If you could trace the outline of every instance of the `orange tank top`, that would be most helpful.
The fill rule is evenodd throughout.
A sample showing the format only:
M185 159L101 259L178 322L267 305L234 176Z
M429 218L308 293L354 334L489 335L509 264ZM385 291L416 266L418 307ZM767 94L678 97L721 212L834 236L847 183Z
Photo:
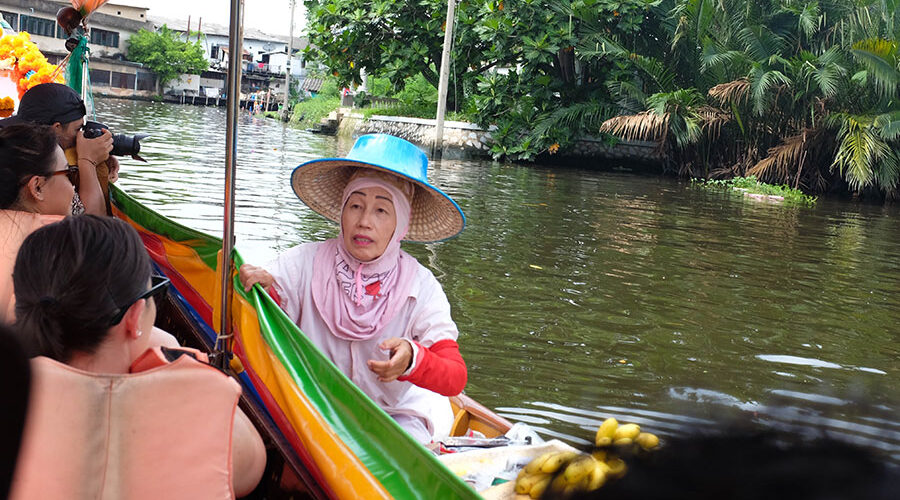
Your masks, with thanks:
M237 382L212 367L183 355L172 362L137 373L114 375L86 372L44 357L32 359L33 384L23 441L11 491L10 499L107 499L111 500L178 499L233 499L231 447L232 428L240 390Z
M0 210L0 322L12 323L14 319L14 295L12 274L17 253L22 243L26 237L40 227L63 219L63 216L53 215L43 215L34 213L12 210Z

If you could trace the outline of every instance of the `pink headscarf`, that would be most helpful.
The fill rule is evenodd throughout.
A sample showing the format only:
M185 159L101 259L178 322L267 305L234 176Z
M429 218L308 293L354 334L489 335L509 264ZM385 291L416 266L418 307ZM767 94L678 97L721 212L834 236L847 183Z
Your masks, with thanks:
M407 233L410 219L410 200L414 187L411 183L390 176L392 183L382 177L390 175L367 169L354 175L344 189L341 206L343 210L352 192L371 187L380 187L391 193L396 219L396 229L383 254L372 261L362 262L351 255L344 245L343 228L337 238L328 240L321 245L314 258L314 269L312 281L312 293L315 306L333 335L346 340L366 340L377 334L383 326L389 323L404 304L417 269L417 260L400 249L400 243Z

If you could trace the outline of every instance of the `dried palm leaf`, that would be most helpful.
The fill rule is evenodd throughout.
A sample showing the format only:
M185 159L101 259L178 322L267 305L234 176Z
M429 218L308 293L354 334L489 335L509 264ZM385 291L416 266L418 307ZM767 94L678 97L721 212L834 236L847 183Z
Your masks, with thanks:
M607 120L600 126L600 131L611 134L626 140L636 140L660 142L664 142L667 134L669 117L669 113L659 114L649 111L644 111L633 115L622 115Z
M703 106L696 111L700 119L702 128L710 141L716 141L721 134L721 130L723 125L730 122L733 118L731 114L718 108L710 106Z
M708 91L708 95L718 101L721 105L740 104L746 103L747 99L749 98L751 85L745 77L734 81L717 85L713 87Z
M754 175L768 182L788 184L796 188L804 184L808 187L820 188L823 180L816 177L821 173L808 171L807 166L813 166L812 170L816 170L815 165L821 164L826 151L828 141L828 134L821 128L814 129L804 129L798 134L787 138L780 144L768 149L767 157L758 162L746 172L750 175Z

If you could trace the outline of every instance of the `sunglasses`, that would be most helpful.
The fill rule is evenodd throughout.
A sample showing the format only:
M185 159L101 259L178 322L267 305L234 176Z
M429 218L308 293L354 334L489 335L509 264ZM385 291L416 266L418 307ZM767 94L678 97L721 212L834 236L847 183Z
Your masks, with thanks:
M62 170L55 171L44 177L48 178L48 179L53 177L53 176L65 174L70 182L74 185L77 185L78 175L79 171L78 166L74 165L69 165L66 169Z
M112 327L120 323L129 308L138 301L144 299L155 298L165 294L170 283L170 280L164 276L152 275L151 278L151 288L133 300L119 308L116 313L109 322L108 326Z

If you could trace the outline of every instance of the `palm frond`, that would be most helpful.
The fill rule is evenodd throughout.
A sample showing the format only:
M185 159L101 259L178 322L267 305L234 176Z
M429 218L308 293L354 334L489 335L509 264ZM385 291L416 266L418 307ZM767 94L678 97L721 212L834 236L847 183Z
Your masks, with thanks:
M603 33L595 32L586 37L575 46L581 57L591 57L608 55L616 58L627 59L650 78L655 85L656 90L665 91L672 89L676 74L668 68L663 62L651 57L645 56L632 52L613 39Z
M717 108L710 106L703 106L697 110L696 114L701 124L703 130L710 141L715 141L721 134L722 127L733 120L733 116L729 113Z
M768 182L789 184L796 188L803 184L815 190L820 190L824 188L826 183L817 166L832 158L833 152L833 136L826 128L820 128L803 129L800 133L786 138L779 144L767 150L767 156L747 170L747 175L754 175ZM803 178L806 182L802 183Z
M882 39L866 39L854 43L851 52L859 63L867 70L872 77L879 92L883 95L890 98L896 96L900 81L900 59L896 42Z
M607 83L607 88L612 96L616 99L616 102L620 108L620 113L629 114L636 113L643 109L643 104L647 96L641 88L632 81L611 81Z
M766 157L748 169L747 174L756 176L761 179L765 179L777 183L789 183L794 169L800 166L804 154L807 148L806 133L801 133L784 139L781 144L768 149Z
M895 150L888 149L876 168L875 173L876 182L884 191L893 191L897 186L900 179L900 160Z
M812 73L812 78L825 97L832 97L838 93L841 88L841 78L846 72L844 68L837 64L828 64L815 69Z
M853 190L860 190L872 186L876 181L876 165L890 154L890 149L876 132L872 126L874 119L868 116L861 116L845 114L841 116L842 124L838 133L838 147L831 169L837 169Z
M600 127L600 131L611 134L626 140L632 140L664 142L668 129L669 113L659 114L650 111L645 111L632 115L623 115L614 117L605 121Z
M776 55L780 54L785 45L784 39L772 32L764 26L760 25L743 27L738 33L738 38L743 45L745 50L754 60L761 61L767 60Z
M875 118L874 123L875 126L880 132L881 137L889 141L900 139L900 110L897 110L881 114Z
M703 51L700 57L700 69L701 73L706 73L715 69L734 65L746 57L744 52L736 50L723 50L711 40L707 40L703 47Z
M597 101L588 101L557 109L551 113L538 119L529 136L530 140L540 139L545 136L554 128L580 128L589 132L596 130L600 127L604 119L615 114L615 110Z
M751 95L754 111L757 115L762 116L768 108L774 94L774 89L779 86L788 86L792 83L790 79L781 72L776 70L768 70L761 66L757 66L751 71L749 79L751 86Z
M741 104L746 102L749 96L749 92L751 87L750 83L745 77L731 82L719 84L713 87L708 91L708 95L719 102L721 105L732 104Z
M797 28L808 38L817 32L820 24L820 14L819 3L816 1L811 1L804 4L798 11L794 11L797 17Z

